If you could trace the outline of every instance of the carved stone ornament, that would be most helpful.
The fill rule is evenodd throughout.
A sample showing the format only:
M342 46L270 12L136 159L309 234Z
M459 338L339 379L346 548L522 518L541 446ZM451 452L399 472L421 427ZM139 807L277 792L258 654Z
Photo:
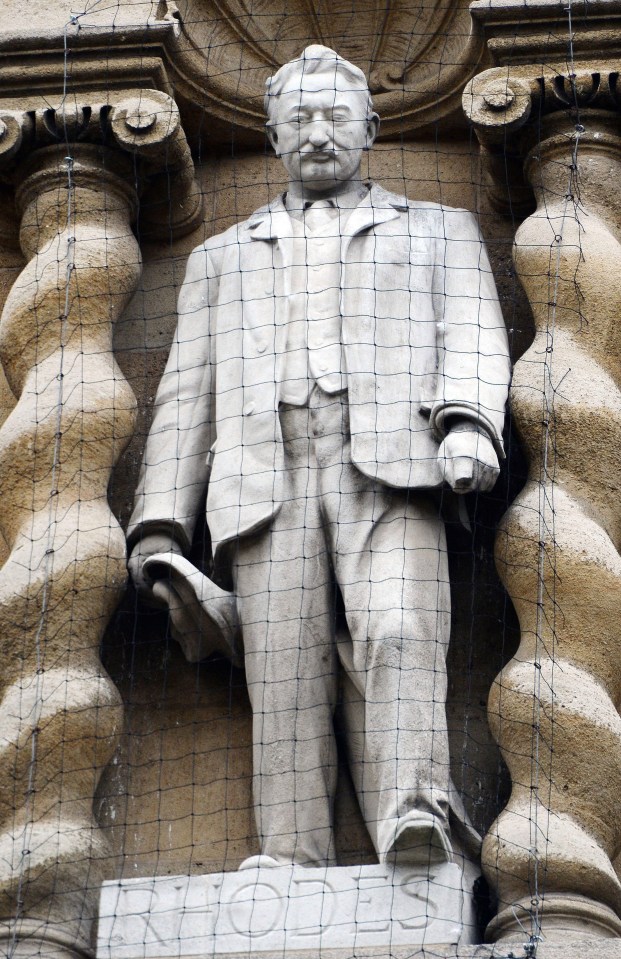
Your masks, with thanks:
M484 50L479 30L473 30L468 0L368 0L352 5L351 0L259 0L181 0L177 4L167 3L169 16L176 7L181 25L171 50L171 67L178 95L208 110L210 122L213 117L246 134L261 133L264 125L263 97L265 80L285 62L298 55L308 42L324 43L360 66L369 77L375 106L382 119L382 132L391 136L407 133L456 109L463 84L476 72Z
M532 188L523 175L523 161L532 151L536 153L542 136L541 123L554 122L555 114L562 122L563 136L584 138L594 134L593 120L618 114L621 104L620 66L618 60L574 64L573 70L563 62L495 67L480 74L468 83L463 93L463 109L473 125L482 149L483 169L490 201L503 214L523 214L531 212L534 200ZM602 146L604 134L600 131L596 134Z
M22 106L36 96L61 95L64 89L85 91L101 81L103 61L108 89L147 87L175 96L191 148L221 142L261 146L264 134L264 82L283 63L298 55L309 42L324 43L358 64L369 77L376 110L382 117L382 136L401 136L450 114L460 123L460 97L466 82L481 68L484 50L482 29L470 14L468 0L364 0L353 5L349 0L261 0L257 3L240 0L160 0L145 17L144 5L136 4L135 23L131 20L130 5L125 5L122 20L117 21L118 6L110 4L109 25L88 10L48 28L6 35L0 42L3 63L0 96L16 97Z
M200 192L195 182L192 157L181 125L179 111L173 99L159 90L124 90L121 94L93 92L91 97L68 97L54 105L39 106L34 109L13 109L10 100L5 108L0 101L0 178L10 183L20 181L22 160L34 150L66 143L68 153L74 144L90 144L113 148L135 157L137 164L132 180L137 172L142 201L141 234L170 234L181 235L194 229L201 218L202 204Z

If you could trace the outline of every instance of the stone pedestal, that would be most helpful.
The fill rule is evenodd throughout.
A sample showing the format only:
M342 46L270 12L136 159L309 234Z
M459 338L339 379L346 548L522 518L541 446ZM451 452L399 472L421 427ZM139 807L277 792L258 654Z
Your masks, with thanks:
M477 932L471 893L459 865L445 864L429 868L373 866L310 868L295 866L243 869L239 871L192 877L183 876L105 882L101 896L97 959L134 959L138 957L227 956L236 954L289 955L319 951L345 957L358 954L360 950L375 950L387 955L393 947L453 946L476 942Z

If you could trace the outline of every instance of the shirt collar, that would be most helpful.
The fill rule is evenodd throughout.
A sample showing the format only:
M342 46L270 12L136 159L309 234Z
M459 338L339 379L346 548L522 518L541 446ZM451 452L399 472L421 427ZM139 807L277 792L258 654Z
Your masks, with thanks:
M331 206L340 211L346 213L350 212L369 194L370 184L364 184L364 185L337 195L333 197L323 198L316 198L323 200L327 199ZM284 198L284 204L286 209L290 216L301 219L305 210L312 205L315 201L285 193Z

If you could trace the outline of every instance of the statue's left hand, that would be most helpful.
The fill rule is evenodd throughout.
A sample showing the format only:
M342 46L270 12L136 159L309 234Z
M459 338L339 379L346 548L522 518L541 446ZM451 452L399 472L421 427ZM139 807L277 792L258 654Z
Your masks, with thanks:
M499 473L499 464L497 454L488 435L471 422L455 424L441 444L438 453L438 460L445 480L455 492L461 494L477 490L488 491L494 486Z

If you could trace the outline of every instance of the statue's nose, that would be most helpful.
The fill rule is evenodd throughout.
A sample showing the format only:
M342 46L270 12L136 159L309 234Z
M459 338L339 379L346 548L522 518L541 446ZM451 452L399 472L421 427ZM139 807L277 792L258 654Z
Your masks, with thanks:
M313 146L317 147L325 145L330 140L331 136L329 125L326 121L318 121L313 124L309 134L309 141Z

